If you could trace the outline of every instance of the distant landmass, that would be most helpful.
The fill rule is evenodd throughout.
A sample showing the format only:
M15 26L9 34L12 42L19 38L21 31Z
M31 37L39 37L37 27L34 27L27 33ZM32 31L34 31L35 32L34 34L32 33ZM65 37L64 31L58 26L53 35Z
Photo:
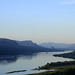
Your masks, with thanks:
M4 38L0 38L0 55L23 55L30 54L38 52L46 52L57 51L61 51L54 48L52 50L51 48L47 48L39 46L35 43L34 43L31 41L20 41L12 40Z
M47 43L43 43L39 45L35 43L30 40L22 41L18 41L4 38L0 38L0 55L23 55L30 54L38 52L49 52L58 51L62 51L67 49L68 51L70 49L75 50L75 44L69 44L57 43L53 43L51 42ZM63 49L60 49L61 48Z
M17 41L17 43L21 46L25 46L37 49L41 51L60 51L60 50L53 47L51 48L46 48L39 45L35 43L30 40L25 40L27 41Z
M73 52L61 54L55 54L54 56L58 57L62 57L67 58L75 59L75 51L73 51Z
M69 44L59 43L47 42L45 43L38 44L40 45L40 46L48 48L54 47L55 48L60 48L71 49L75 50L75 44Z
M17 41L17 42L20 46L24 46L33 47L38 47L38 46L35 42L34 44L31 40L27 40L25 41Z
M75 44L71 44L71 45L67 47L70 49L71 49L75 50Z
M2 38L0 38L0 55L14 55L25 54L30 53L28 54L32 53L30 52L34 50L28 47L23 46L25 47L22 46L19 46L17 42L13 40ZM31 50L31 51L30 51L30 50Z

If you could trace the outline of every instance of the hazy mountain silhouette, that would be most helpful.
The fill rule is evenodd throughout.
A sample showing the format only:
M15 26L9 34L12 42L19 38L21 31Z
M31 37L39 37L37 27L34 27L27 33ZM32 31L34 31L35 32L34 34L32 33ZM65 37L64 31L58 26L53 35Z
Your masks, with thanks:
M25 41L17 41L17 43L21 46L25 46L33 48L39 51L60 51L58 49L52 48L47 48L40 46L35 43L34 44L31 40L27 40Z
M31 54L37 52L45 52L56 51L60 51L56 49L45 48L40 46L39 46L31 41L26 41L18 42L18 43L14 40L7 39L3 38L0 38L0 55L22 55ZM24 44L24 42L25 42L25 43Z
M23 54L32 53L30 52L34 51L34 49L27 47L23 46L25 47L21 46L20 47L16 41L3 38L0 38L0 55L16 55Z
M75 44L71 44L71 45L67 47L70 49L71 49L75 50Z
M17 41L17 42L20 46L24 46L33 47L38 47L38 46L35 42L34 44L31 40L27 40L25 41Z
M18 46L17 42L13 40L11 40L4 38L0 38L0 46Z
M54 47L57 48L68 48L71 44L58 43L48 42L39 44L40 46L48 48Z
M34 44L31 40L27 40L25 41L17 41L17 42L20 46L24 46L31 47L42 50L42 49L45 50L46 49L50 49L52 51L59 51L59 49L57 49L54 47L49 48L41 46L35 43Z

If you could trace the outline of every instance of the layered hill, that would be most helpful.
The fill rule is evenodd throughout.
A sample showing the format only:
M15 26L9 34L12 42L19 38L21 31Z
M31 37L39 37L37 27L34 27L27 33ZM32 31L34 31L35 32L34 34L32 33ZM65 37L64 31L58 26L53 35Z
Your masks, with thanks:
M33 47L38 47L38 46L35 42L34 44L31 40L27 40L25 41L17 41L17 42L20 46L24 46Z
M39 44L40 46L48 48L54 47L57 48L68 48L71 44L58 43L50 42L45 42L47 43L43 43Z
M17 41L4 38L0 38L0 55L20 55L31 54L37 52L47 52L56 51L56 49L45 48L37 45L38 44L31 42L33 41Z
M28 47L23 46L25 47L21 46L19 46L17 42L13 40L2 38L0 38L0 55L15 55L24 54L28 54L29 53L30 55L31 51L32 51L34 50Z
M75 50L75 44L70 44L72 45L68 46L68 50L69 49Z
M43 47L35 43L30 40L25 40L27 41L17 41L17 43L21 46L25 46L33 48L39 51L62 51L59 49L53 48L55 47L49 48Z

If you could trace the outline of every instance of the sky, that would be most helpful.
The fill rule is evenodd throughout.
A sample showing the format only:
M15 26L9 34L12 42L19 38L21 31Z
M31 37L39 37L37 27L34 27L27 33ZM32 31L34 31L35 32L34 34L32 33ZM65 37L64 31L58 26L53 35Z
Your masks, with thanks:
M65 43L75 43L75 0L0 0L0 38L7 38L17 40L32 40L32 41L37 43L48 42Z

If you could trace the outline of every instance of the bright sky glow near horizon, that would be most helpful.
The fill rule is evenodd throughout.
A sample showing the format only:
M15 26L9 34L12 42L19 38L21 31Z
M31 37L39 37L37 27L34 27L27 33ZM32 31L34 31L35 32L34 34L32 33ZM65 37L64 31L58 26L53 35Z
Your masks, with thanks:
M38 43L45 42L49 42L66 43L75 43L75 0L0 0L0 38L7 38L17 40L33 40L31 41Z

